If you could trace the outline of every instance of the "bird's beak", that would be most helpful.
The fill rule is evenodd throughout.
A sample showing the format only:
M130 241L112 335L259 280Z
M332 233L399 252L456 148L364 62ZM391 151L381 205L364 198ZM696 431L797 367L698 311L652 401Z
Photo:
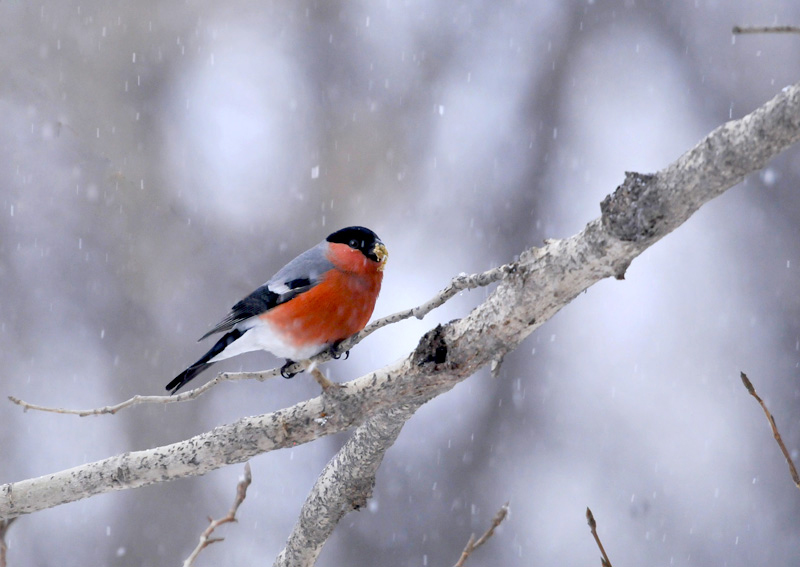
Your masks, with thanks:
M388 253L387 249L383 243L379 242L375 244L373 249L373 253L377 258L380 264L378 268L379 272L384 270L388 257Z

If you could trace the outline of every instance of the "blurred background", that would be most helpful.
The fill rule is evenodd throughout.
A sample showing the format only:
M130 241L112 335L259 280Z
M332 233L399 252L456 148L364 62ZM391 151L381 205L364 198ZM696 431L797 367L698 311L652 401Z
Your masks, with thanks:
M788 35L731 36L732 25L800 24L800 3L783 1L613 1L377 2L43 1L6 0L0 11L0 482L23 480L120 453L172 443L248 415L266 413L318 394L311 378L223 384L190 404L130 408L119 415L85 418L22 411L4 400L8 394L42 404L84 409L114 403L138 394L161 394L165 384L211 345L195 341L237 301L293 257L339 227L361 223L378 232L391 253L375 317L425 302L459 272L477 272L511 260L524 248L573 234L599 214L599 202L631 172L662 169L719 124L748 113L800 77L800 37ZM583 514L591 506L611 561L621 565L796 566L800 555L800 498L759 407L738 380L743 369L769 404L795 458L800 444L800 147L795 147L715 201L633 263L623 281L603 281L580 296L509 355L497 380L484 370L419 410L386 456L369 508L343 518L318 565L452 566L472 532L482 533L501 504L510 500L511 516L491 541L469 559L469 565L596 566L600 559ZM187 556L210 517L227 512L243 467L238 464L201 477L98 497L21 518L8 533L10 565L174 566ZM254 480L236 523L221 530L227 540L204 551L197 565L269 565L284 544L311 485L348 434L252 459ZM425 318L384 328L327 369L335 380L347 381L406 355L435 323L463 316L489 292L471 291ZM259 370L283 362L256 352L217 365L218 370Z

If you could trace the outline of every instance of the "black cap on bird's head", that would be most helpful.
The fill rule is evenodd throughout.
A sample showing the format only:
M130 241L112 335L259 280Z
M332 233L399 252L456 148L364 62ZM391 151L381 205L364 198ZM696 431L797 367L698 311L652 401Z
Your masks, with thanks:
M345 244L354 249L359 251L372 261L384 264L388 255L386 248L378 236L371 230L367 228L359 226L351 226L339 230L329 235L326 239L327 242Z

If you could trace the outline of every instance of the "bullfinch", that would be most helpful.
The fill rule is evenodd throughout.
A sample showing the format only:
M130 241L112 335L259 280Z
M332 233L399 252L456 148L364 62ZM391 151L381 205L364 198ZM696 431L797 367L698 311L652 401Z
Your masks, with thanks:
M205 334L200 340L220 331L225 333L207 353L181 373L165 387L172 395L201 372L216 362L250 351L265 350L288 360L281 370L283 377L291 377L287 370L294 361L306 359L329 348L337 356L336 348L340 342L363 329L370 318L381 287L383 272L388 256L386 247L374 232L364 227L352 226L333 232L325 240L293 259L264 284L233 306L229 314Z

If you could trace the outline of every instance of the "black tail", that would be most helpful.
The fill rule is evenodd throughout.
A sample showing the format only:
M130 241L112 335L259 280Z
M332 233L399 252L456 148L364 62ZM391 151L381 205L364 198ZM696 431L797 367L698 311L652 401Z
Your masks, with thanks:
M186 384L203 371L215 363L208 361L219 354L233 342L241 337L245 333L237 328L223 335L210 350L197 361L181 373L174 379L166 385L166 389L173 395Z

